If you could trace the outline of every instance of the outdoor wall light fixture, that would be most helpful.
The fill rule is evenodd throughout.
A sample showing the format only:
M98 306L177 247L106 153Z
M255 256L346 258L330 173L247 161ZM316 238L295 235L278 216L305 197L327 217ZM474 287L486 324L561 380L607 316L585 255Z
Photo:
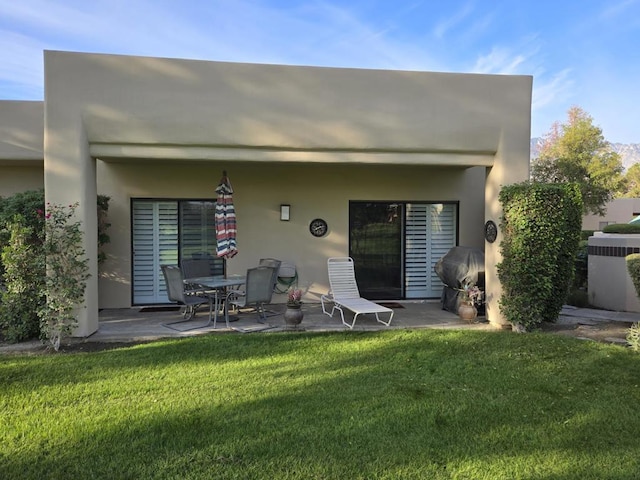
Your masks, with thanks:
M290 219L290 205L286 204L281 204L280 207L280 220L283 221L289 221Z

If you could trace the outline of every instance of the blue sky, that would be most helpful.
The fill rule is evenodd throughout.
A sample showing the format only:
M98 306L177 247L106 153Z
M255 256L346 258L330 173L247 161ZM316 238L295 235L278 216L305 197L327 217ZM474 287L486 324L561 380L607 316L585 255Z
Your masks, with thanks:
M576 104L589 113L610 142L640 143L640 0L300 0L0 0L0 100L43 100L43 50L59 50L226 61L385 69L533 75L532 137L546 134L554 121L564 122L568 108Z

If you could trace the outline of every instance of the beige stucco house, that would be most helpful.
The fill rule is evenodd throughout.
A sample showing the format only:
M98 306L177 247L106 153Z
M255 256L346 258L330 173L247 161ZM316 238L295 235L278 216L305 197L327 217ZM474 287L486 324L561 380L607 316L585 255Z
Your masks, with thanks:
M500 231L494 243L484 242L483 227L486 220L498 222L501 212L497 197L502 185L528 180L532 77L244 64L45 51L45 102L0 102L0 196L44 185L46 201L56 204L80 203L77 213L85 229L85 247L90 260L90 277L76 335L86 337L98 329L98 309L166 303L159 265L215 250L211 210L222 171L226 170L235 190L239 254L226 262L227 273L242 273L266 256L293 263L308 301L316 300L328 290L327 257L352 255L362 268L361 289L374 298L403 299L439 298L441 285L431 266L454 244L485 248L486 262L487 317L494 324L504 323L497 305L501 290L494 266L499 260ZM96 194L110 196L108 260L97 271ZM308 226L316 218L324 219L329 226L326 236L314 237ZM290 205L290 220L280 220L280 205Z

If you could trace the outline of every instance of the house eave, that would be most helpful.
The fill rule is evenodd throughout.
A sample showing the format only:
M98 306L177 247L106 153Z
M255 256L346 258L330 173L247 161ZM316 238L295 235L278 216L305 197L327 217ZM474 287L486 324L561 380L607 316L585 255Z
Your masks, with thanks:
M454 166L459 167L482 166L489 167L493 165L496 152L482 151L446 150L434 151L394 150L328 149L318 149L314 150L259 147L235 147L168 145L97 144L90 144L90 156L107 162L118 163L144 159L154 160L197 161L241 161L298 163L356 164L426 165Z

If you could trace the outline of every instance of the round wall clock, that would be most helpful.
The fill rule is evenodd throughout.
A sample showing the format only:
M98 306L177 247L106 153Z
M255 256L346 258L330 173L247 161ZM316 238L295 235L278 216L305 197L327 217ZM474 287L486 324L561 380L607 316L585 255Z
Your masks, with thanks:
M326 221L322 219L318 218L311 221L309 227L310 232L313 236L317 237L321 237L325 235L328 230L328 226Z
M492 243L496 240L497 236L497 227L495 223L491 220L490 220L485 223L484 232L485 238L487 242Z

